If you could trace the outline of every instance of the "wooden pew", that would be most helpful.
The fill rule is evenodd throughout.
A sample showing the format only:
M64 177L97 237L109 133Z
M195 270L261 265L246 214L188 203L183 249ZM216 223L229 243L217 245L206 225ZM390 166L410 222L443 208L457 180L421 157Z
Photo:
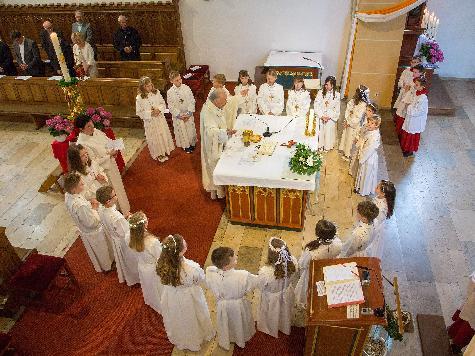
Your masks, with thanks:
M0 81L0 120L7 121L34 121L38 128L42 126L47 118L57 113L68 114L69 111L62 90L56 82L43 77L35 77L25 81L17 80L12 77L2 77ZM101 106L112 113L113 117L112 122L113 127L142 127L142 122L135 114L135 100L137 93L138 79L112 78L99 78L88 80L80 83L79 88L86 107L90 106L95 107ZM163 92L167 83L164 79L155 81L156 88Z
M98 65L99 77L104 78L129 78L138 79L143 76L148 76L152 79L153 83L156 83L162 79L167 80L168 73L164 62L150 61L126 61L122 62L114 61L98 61L97 64Z

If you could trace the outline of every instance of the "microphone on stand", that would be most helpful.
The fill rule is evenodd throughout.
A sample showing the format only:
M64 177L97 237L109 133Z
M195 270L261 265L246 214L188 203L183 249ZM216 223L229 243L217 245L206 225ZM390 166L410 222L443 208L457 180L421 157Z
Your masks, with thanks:
M269 126L267 126L266 130L263 134L264 137L270 137L273 133L270 132Z

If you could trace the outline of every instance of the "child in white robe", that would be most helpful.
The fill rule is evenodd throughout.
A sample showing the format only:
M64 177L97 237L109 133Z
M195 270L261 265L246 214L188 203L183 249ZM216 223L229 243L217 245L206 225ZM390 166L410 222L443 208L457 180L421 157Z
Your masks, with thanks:
M219 88L223 89L226 93L228 99L231 96L229 91L228 90L225 86L226 82L226 78L224 74L218 73L213 76L212 82L212 86L208 94L207 99L209 99L209 97L213 91Z
M244 270L236 270L237 258L232 248L226 247L219 247L212 251L211 259L214 266L211 266L206 269L206 284L216 298L217 310L217 329L218 343L224 350L229 350L231 341L235 343L241 348L244 348L246 342L250 340L255 333L255 323L252 315L251 304L245 295L257 287L257 276L250 273Z
M412 85L414 77L413 74L413 68L421 63L421 56L413 56L410 62L410 66L404 69L401 74L398 81L398 95L396 100L394 103L393 108L396 109L398 108L402 98L407 91L409 90Z
M138 94L136 98L136 114L143 120L146 139L150 154L153 159L163 163L168 160L168 156L175 148L170 130L164 116L164 112L166 108L166 104L160 92L154 86L149 77L141 77L139 83Z
M378 207L371 201L363 201L358 204L357 209L357 223L350 235L344 243L342 250L341 257L366 257L367 253L366 249L372 242L375 236L374 225L374 221L379 213Z
M238 113L239 102L239 98L235 96L230 95L229 91L225 86L226 82L226 78L224 74L216 74L213 78L212 82L212 86L208 94L207 100L209 103L210 95L217 89L222 89L226 94L226 105L222 108L227 127L230 129L234 128L235 123Z
M277 338L279 330L288 335L290 335L295 296L294 289L294 284L298 276L297 260L290 253L284 241L273 236L269 241L267 264L260 268L258 275L258 284L261 294L260 302L258 307L257 326L258 330Z
M240 70L238 77L238 83L234 90L235 96L239 102L238 107L238 114L257 114L257 89L250 78L249 74L247 70Z
M269 69L266 75L267 82L262 84L259 89L257 100L258 106L260 111L262 115L281 115L284 109L284 91L282 85L276 83L277 77L277 72L273 69Z
M74 143L69 146L67 153L68 167L70 173L76 173L80 175L84 184L84 189L82 193L83 195L88 201L95 200L96 196L96 192L100 187L108 184L107 176L101 166L97 162L90 159L86 148L80 144L74 144Z
M111 239L119 282L123 284L124 280L129 287L140 282L138 271L138 264L137 257L128 246L130 237L130 230L129 223L125 217L116 209L117 197L114 190L111 186L106 186L98 189L96 193L96 198L103 206L99 213L106 235Z
M337 125L336 125L340 115L340 93L336 91L336 79L334 76L330 76L325 79L325 83L323 89L318 92L314 102L314 110L319 124L318 129L318 148L326 151L333 149L335 144L337 131Z
M94 269L98 272L107 271L111 270L112 263L114 260L113 255L110 251L109 245L106 237L103 231L102 225L97 211L99 206L98 202L94 200L90 202L86 200L82 193L84 189L84 184L79 174L73 173L69 173L65 178L64 182L65 196L65 201L66 207L79 231L81 239L93 265Z
M91 118L86 115L79 115L75 120L75 125L80 131L78 136L77 143L82 145L87 148L88 154L92 161L96 161L104 170L110 183L113 187L117 195L118 203L120 211L126 215L130 213L130 206L120 173L115 160L118 151L109 149L108 146L113 140L107 137L105 133L95 128Z
M188 246L181 235L175 234L167 237L162 243L162 252L157 263L157 273L161 280L163 286L161 300L161 305L163 321L169 341L181 350L199 351L203 342L211 340L215 334L205 296L200 284L205 281L205 275L203 270L196 262L183 258Z
M380 211L374 222L374 237L367 249L367 257L376 257L381 259L383 254L384 242L385 235L384 233L385 221L391 217L393 213L396 195L396 190L394 185L392 182L385 180L381 180L377 186L375 191L376 195L373 201Z
M294 117L305 117L309 111L311 99L310 96L310 92L306 90L303 78L301 77L294 77L294 83L292 89L288 91L288 97L286 105L286 115Z
M138 263L138 272L142 291L145 304L149 306L159 313L161 313L160 302L162 287L160 279L156 272L156 264L162 250L161 244L158 238L147 231L148 221L147 217L143 212L139 211L131 215L128 220L130 225L130 236L129 247L135 252Z
M381 143L381 138L379 130L381 119L379 116L375 115L367 119L366 130L362 139L359 144L359 149L357 153L358 167L358 171L355 182L355 192L363 196L364 196L374 193L376 186L378 182L377 178L378 168L378 149Z
M197 140L197 136L194 119L195 105L195 100L192 92L188 85L182 83L182 79L178 71L170 71L169 78L172 84L171 88L167 91L167 103L173 122L175 139L177 147L183 148L185 152L190 153L194 151Z
M345 113L344 127L339 145L339 149L343 155L343 158L350 159L353 144L355 140L359 130L364 124L363 120L367 105L369 102L369 90L365 85L360 85L356 90L352 99L348 102Z
M305 308L307 301L307 296L309 276L309 269L312 260L327 259L337 258L341 252L342 246L342 242L336 235L336 226L331 222L323 219L318 221L315 228L315 232L317 239L309 242L306 246L298 262L300 277L295 288L295 295L297 307Z

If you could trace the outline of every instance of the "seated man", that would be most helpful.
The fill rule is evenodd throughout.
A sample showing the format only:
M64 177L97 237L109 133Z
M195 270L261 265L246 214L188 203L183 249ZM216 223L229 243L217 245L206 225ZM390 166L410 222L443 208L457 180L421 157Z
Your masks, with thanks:
M113 44L115 49L120 53L120 57L122 61L140 61L140 53L141 39L139 34L136 29L132 27L127 25L127 18L121 14L118 18L118 22L120 27L114 34L113 39Z
M39 76L44 76L44 64L40 56L39 49L35 41L31 39L25 37L18 31L12 31L11 36L13 43L13 51L15 59L19 66L22 75Z

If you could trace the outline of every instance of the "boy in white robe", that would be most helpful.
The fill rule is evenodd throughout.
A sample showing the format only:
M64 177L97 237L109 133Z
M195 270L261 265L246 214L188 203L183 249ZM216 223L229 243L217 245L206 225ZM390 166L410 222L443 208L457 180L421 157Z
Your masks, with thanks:
M137 257L129 247L130 237L130 228L128 220L116 209L117 197L114 190L111 186L106 186L98 189L96 193L96 198L104 207L99 213L105 231L107 235L111 240L115 258L118 277L120 283L126 282L129 287L140 282L138 271L138 264Z
M170 113L172 115L176 145L184 149L185 152L190 153L194 151L197 140L196 130L194 121L195 101L192 91L187 85L182 83L182 79L178 71L171 71L169 77L172 87L167 92L167 102Z
M249 74L247 70L240 70L238 77L238 83L234 90L235 96L238 101L238 114L257 114L257 88L252 82L250 78Z
M378 166L378 149L381 143L381 138L379 130L381 119L379 116L375 115L367 119L366 130L362 140L359 144L359 149L357 153L358 167L358 171L355 183L355 192L363 196L370 195L374 192L378 182L377 178Z
M266 78L267 82L261 85L259 89L257 100L258 106L261 114L266 115L281 115L284 109L284 91L282 85L276 83L277 77L277 72L271 68L266 74Z
M399 92L396 100L394 103L393 108L396 109L398 108L402 98L407 91L410 90L414 78L413 73L413 68L421 63L421 56L413 56L410 62L410 67L405 68L401 74L398 81L398 88Z
M306 245L304 250L298 261L298 265L300 273L300 277L295 288L296 305L304 309L307 303L307 297L309 277L309 268L312 260L327 259L337 258L341 252L342 246L342 242L336 235L336 226L331 222L323 219L318 221L315 228L316 240L311 241Z
M238 109L240 101L239 97L232 96L228 90L225 86L226 82L226 78L224 74L216 74L213 78L212 82L212 86L208 94L208 102L212 93L218 89L223 90L226 94L226 105L222 108L227 127L231 129L234 128L235 123L238 113Z
M374 237L374 225L373 223L379 213L378 207L372 201L363 201L358 204L357 209L357 224L344 244L342 248L341 257L366 257L367 253L366 249L371 243Z
M286 105L286 115L294 117L305 117L309 111L311 99L310 96L310 92L305 89L304 81L302 77L295 77L294 80L293 88L288 91L288 97Z
M112 254L106 237L103 231L102 225L97 211L99 206L98 202L94 200L90 202L86 200L82 193L84 189L84 184L80 176L75 173L69 173L65 178L64 182L65 196L65 203L67 209L80 232L80 236L83 243L94 267L97 272L107 271L111 270L112 263L114 259Z
M356 90L355 94L352 99L348 102L345 113L344 127L339 145L339 149L343 155L343 158L347 160L351 158L351 154L352 148L360 127L364 124L363 120L369 98L369 90L365 85L360 85Z
M214 266L211 266L206 269L206 284L216 298L217 310L217 326L218 342L220 346L226 350L230 350L230 343L234 342L241 348L245 348L245 343L250 340L255 333L255 323L252 316L251 304L245 295L257 287L257 276L250 273L244 270L236 270L237 258L232 248L227 247L219 247L212 251L211 259Z
M298 267L296 258L291 256L285 241L273 236L269 241L268 255L267 264L260 268L258 275L258 285L261 292L261 296L258 309L257 328L260 331L277 338L279 330L287 335L290 335L295 296L294 291L294 284L298 276Z
M324 88L318 92L314 102L314 110L319 124L318 133L318 148L326 151L333 149L336 141L337 128L336 124L340 115L340 93L336 91L336 80L334 76L330 76L325 79Z

